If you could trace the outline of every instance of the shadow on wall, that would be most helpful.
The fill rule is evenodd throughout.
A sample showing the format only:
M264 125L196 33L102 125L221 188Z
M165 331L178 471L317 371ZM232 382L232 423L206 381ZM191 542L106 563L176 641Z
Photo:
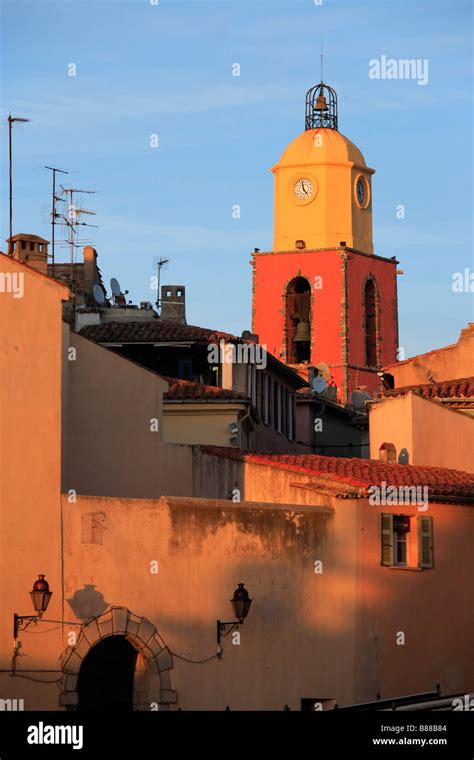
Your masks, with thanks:
M102 594L96 590L96 585L85 584L83 589L76 591L72 597L67 601L76 617L81 620L85 620L91 617L101 615L109 607L110 603L106 602Z

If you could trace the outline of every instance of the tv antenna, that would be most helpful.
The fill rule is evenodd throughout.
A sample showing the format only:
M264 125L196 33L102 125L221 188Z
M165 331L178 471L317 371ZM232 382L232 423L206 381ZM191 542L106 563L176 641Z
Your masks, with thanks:
M68 174L68 172L55 167L45 166L45 169L52 171L52 201L51 224L52 229L51 233L52 243L52 249L51 253L52 263L52 276L54 279L55 271L55 228L57 215L56 212L56 201L60 199L56 197L56 173Z
M8 252L8 256L13 256L13 243L12 239L13 235L12 230L13 202L12 203L13 196L12 189L13 185L12 174L13 176L12 149L12 127L14 123L23 123L31 121L27 118L13 117L10 113L8 117L9 153L9 229Z
M66 188L60 185L62 191L66 197L67 205L67 216L62 216L63 222L68 226L68 240L70 252L71 274L71 290L74 290L75 277L74 276L74 249L77 245L75 238L78 226L96 227L98 226L79 221L81 215L95 215L95 211L90 210L83 208L77 208L74 204L74 194L94 194L97 192L88 190L73 188Z
M160 258L157 263L157 297L156 304L159 315L161 311L160 285L161 275L161 270L165 265L169 263L169 259Z

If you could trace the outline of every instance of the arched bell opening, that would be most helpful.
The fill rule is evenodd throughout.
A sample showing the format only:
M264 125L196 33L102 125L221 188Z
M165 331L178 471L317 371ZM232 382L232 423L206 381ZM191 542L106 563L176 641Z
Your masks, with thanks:
M305 277L298 276L290 281L287 287L286 296L286 321L287 343L287 363L292 364L298 364L310 362L311 342L311 289L309 281Z
M376 367L378 364L378 338L377 315L377 290L376 285L371 276L365 282L363 297L364 301L365 323L364 327L365 339L365 365L368 367Z

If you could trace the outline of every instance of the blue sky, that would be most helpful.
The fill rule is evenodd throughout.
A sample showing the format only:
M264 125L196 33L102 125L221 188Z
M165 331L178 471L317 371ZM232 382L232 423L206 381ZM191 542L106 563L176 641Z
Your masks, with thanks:
M46 164L70 170L69 184L101 191L96 196L85 196L84 206L96 209L99 228L86 231L96 248L105 282L115 275L134 300L156 300L150 285L154 261L159 255L172 260L161 281L187 285L187 322L238 333L251 327L251 271L248 257L254 247L271 251L273 232L273 177L269 170L288 143L303 130L305 91L319 80L319 54L321 41L325 51L324 78L339 94L339 130L357 144L376 173L373 182L374 237L376 254L398 257L405 274L399 278L400 343L407 356L455 341L462 327L474 320L473 293L452 293L452 273L474 268L472 237L472 2L465 1L324 0L320 6L312 0L161 0L154 6L149 0L31 1L1 0L1 196L8 199L7 134L4 120L9 113L30 118L32 123L16 128L14 140L14 230L39 234L49 238L50 173L41 168ZM370 80L369 60L382 57L428 59L429 81L424 87L412 80ZM8 204L3 202L1 217L1 239L8 237ZM241 219L232 219L232 205L241 205ZM398 204L405 206L405 220L395 217ZM159 148L150 148L151 134L158 134ZM232 76L232 64L240 63L241 77ZM67 76L69 63L76 64L76 77Z

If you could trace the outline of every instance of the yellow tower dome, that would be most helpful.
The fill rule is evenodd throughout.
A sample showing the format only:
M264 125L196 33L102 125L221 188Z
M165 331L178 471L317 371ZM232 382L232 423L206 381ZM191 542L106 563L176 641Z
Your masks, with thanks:
M373 254L372 227L371 179L374 170L368 167L360 150L337 129L337 96L333 89L322 83L307 92L305 131L292 141L284 151L279 162L271 169L275 177L274 250L329 248L339 247L341 242L352 248L369 254Z

